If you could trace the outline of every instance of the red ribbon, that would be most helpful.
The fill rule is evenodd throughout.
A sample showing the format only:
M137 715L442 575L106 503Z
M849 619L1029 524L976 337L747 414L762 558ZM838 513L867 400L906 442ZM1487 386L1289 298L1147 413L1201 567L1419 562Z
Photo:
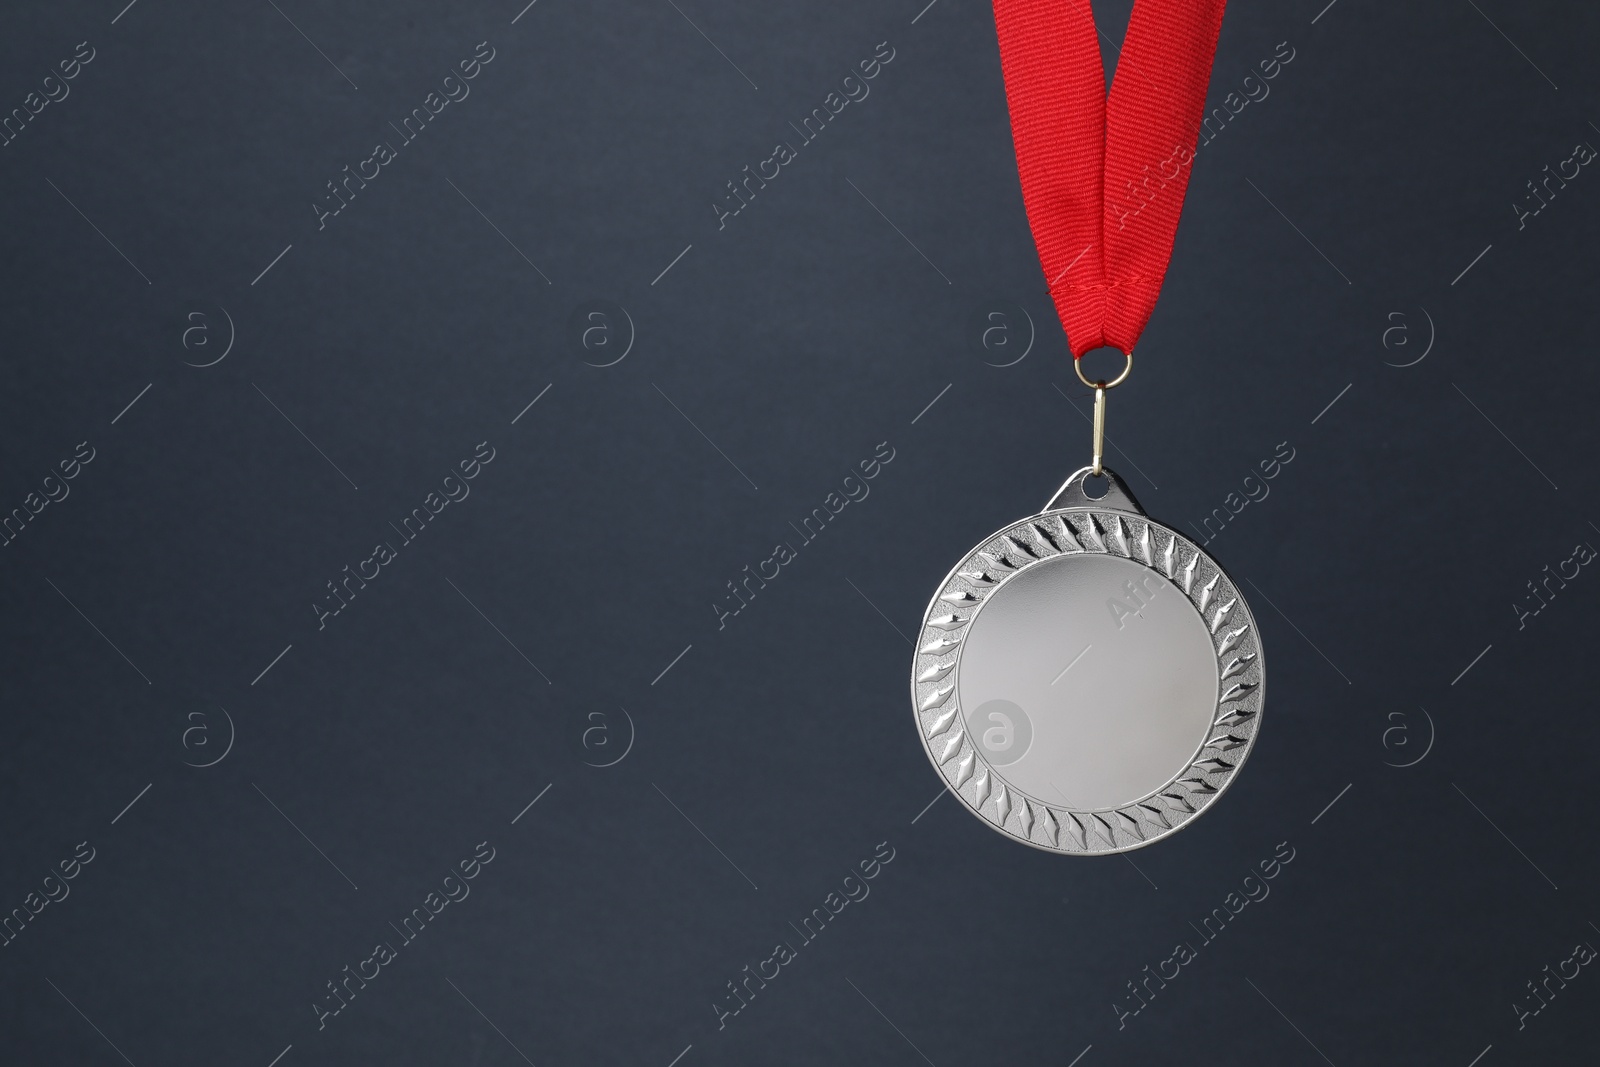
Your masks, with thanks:
M1025 207L1046 277L1074 358L1103 345L1131 353L1153 309L1167 269L1190 172L1226 0L1136 0L1108 99L1101 55L1089 0L993 0L1004 78Z

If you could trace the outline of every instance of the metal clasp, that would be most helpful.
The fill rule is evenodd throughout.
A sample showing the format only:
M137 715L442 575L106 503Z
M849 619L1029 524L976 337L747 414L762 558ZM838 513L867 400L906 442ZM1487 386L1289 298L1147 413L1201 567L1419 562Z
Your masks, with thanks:
M1133 357L1132 353L1125 354L1125 366L1123 371L1110 381L1091 381L1083 374L1079 357L1074 357L1074 369L1083 383L1094 390L1092 475L1098 477L1105 473L1102 462L1103 452L1106 399L1106 392L1125 381L1131 371Z

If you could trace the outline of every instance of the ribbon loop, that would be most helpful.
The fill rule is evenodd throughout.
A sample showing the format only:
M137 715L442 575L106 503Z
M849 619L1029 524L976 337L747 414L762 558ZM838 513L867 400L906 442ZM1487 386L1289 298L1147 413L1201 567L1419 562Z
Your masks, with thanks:
M993 0L1006 92L1025 207L1048 285L1075 360L1093 348L1109 346L1130 354L1154 308L1168 265L1194 156L1225 0L1136 0L1108 99L1096 30L1088 0Z

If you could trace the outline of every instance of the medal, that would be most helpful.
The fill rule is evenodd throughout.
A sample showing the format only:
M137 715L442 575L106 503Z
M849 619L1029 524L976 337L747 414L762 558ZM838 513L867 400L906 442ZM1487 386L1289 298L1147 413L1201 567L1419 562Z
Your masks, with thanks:
M1256 739L1265 695L1260 633L1242 595L1220 566L1192 541L1147 516L1121 479L1101 464L1107 391L1128 378L1135 344L1154 306L1169 260L1194 151L1225 0L1136 0L1108 100L1095 26L1086 0L993 0L1024 204L1079 377L1095 391L1092 463L1074 473L1040 512L1004 527L975 546L940 583L924 616L914 654L911 687L917 731L936 770L967 807L995 830L1041 849L1079 855L1116 853L1143 847L1190 823L1232 783ZM1089 381L1078 362L1083 353L1107 345L1127 354L1124 370L1112 381Z

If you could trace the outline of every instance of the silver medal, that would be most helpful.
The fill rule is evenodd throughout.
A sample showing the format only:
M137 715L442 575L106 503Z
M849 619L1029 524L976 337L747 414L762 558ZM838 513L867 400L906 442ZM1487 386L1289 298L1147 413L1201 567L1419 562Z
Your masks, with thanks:
M911 686L917 731L935 768L964 804L991 828L1040 849L1078 855L1110 854L1144 847L1188 824L1214 802L1238 774L1258 734L1265 689L1260 633L1242 595L1216 562L1184 536L1148 518L1118 476L1105 469L1106 495L1090 499L1083 488L1094 467L1075 473L1040 514L1013 523L978 544L942 581L924 617L914 657Z

